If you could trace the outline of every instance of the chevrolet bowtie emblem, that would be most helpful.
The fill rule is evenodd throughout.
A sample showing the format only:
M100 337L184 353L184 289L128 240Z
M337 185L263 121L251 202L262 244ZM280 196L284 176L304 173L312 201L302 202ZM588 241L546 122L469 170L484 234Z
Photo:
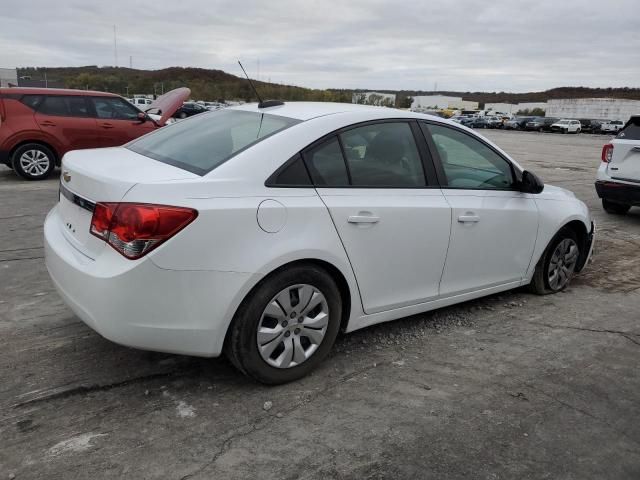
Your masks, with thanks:
M70 182L71 178L71 175L66 171L64 171L62 175L62 177L66 183Z

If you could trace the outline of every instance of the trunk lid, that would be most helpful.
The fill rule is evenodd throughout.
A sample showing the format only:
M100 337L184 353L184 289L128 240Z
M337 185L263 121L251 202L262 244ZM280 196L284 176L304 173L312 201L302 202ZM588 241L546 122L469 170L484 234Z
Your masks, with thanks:
M630 182L640 183L640 116L633 116L612 142L613 146L613 155L610 163L608 167L610 176L614 179Z
M60 227L68 241L79 251L91 258L95 258L106 244L96 237L90 234L89 230L95 202L119 202L132 187L140 183L150 183L199 178L198 176L185 170L153 160L124 148L117 147L91 150L74 151L66 154L63 160L59 200Z
M157 122L159 125L164 126L168 119L172 117L174 113L178 110L189 97L191 92L190 88L182 87L170 91L154 100L145 110L146 113L159 116L160 118Z

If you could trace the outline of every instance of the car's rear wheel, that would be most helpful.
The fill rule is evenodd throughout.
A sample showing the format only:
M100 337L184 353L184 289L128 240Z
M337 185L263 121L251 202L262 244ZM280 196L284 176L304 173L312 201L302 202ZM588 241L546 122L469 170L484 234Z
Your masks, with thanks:
M13 152L11 165L15 172L24 178L31 180L42 180L47 178L55 168L55 157L51 149L41 144L33 143L29 143L19 147Z
M627 204L625 204L609 201L611 200L602 199L603 208L607 213L620 215L625 214L630 210L631 206Z
M580 255L580 249L577 237L574 231L568 228L562 228L552 240L543 254L536 267L530 286L530 288L534 293L542 295L560 292L568 286L574 274Z
M226 354L234 365L245 374L265 384L280 384L299 379L315 369L328 354L339 331L342 313L342 300L339 290L331 276L323 269L314 265L298 265L277 272L266 278L243 302L233 320L225 347Z

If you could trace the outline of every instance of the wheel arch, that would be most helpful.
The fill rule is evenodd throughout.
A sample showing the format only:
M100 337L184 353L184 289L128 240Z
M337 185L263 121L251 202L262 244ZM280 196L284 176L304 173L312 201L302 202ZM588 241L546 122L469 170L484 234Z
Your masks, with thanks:
M61 159L60 155L54 146L49 143L45 141L39 140L22 140L14 145L10 150L9 155L10 162L13 162L13 156L16 150L22 146L29 144L37 144L41 145L50 149L54 156L54 161L56 166L59 167L61 166Z
M574 232L579 242L580 252L580 256L576 268L576 272L580 272L585 266L589 252L589 237L590 233L583 221L575 219L564 224L558 231L559 232L564 229L568 229Z
M291 260L276 267L263 276L251 287L238 304L227 326L223 343L223 350L227 346L232 324L235 320L237 312L254 292L270 278L275 274L281 271L295 266L306 265L311 265L319 267L325 270L332 278L335 281L341 296L342 306L340 330L344 332L347 328L351 315L351 311L354 299L359 300L358 292L353 292L345 274L334 264L326 260L318 258L299 258L301 259Z

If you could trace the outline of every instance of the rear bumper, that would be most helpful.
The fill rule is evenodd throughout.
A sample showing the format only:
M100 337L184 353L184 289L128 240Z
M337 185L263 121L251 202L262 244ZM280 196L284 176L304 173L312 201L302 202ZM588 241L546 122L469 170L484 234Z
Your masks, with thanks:
M230 272L168 270L157 267L150 257L134 261L126 260L114 250L108 247L94 260L87 257L70 244L61 231L59 216L55 207L48 215L44 226L45 262L54 285L65 302L75 314L89 326L104 337L118 344L148 350L209 357L221 355L227 328L232 318L238 295L253 275Z
M10 158L9 151L6 151L0 150L0 164L2 164L6 165L10 167Z
M621 183L613 181L604 181L600 180L595 182L596 192L600 198L629 205L640 206L640 182L637 186L625 183Z

